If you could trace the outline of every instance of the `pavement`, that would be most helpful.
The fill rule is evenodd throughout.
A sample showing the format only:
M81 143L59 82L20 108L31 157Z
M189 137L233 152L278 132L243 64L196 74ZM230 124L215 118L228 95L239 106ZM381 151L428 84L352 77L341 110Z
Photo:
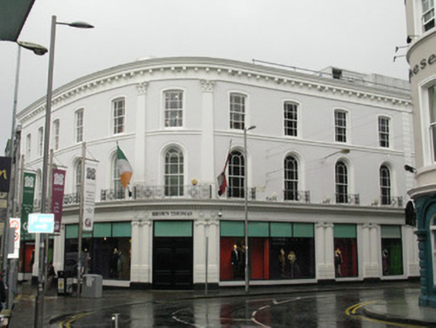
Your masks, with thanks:
M418 301L420 291L419 282L383 282L365 283L361 282L305 285L250 287L249 296L272 295L280 295L296 293L313 293L348 289L352 290L361 289L392 289L383 300L364 302L348 309L348 315L358 315L386 322L427 327L436 327L436 309L420 307ZM101 298L86 298L75 295L64 296L58 295L56 290L50 290L44 297L44 327L70 327L67 318L73 318L75 314L83 313L83 311L95 311L110 308L116 309L117 305L136 304L152 301L197 298L233 297L246 295L243 287L222 287L218 289L208 290L207 296L204 290L170 291L111 289L104 289ZM19 284L8 328L34 327L34 319L36 287L31 285L29 281Z

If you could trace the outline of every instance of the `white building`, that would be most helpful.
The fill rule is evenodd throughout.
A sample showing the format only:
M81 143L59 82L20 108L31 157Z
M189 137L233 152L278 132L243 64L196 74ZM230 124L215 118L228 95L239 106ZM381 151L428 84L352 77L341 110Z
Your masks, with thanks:
M137 61L85 76L55 90L53 97L51 143L55 165L68 167L61 234L53 238L53 259L56 270L71 270L77 258L79 208L76 195L80 187L80 166L82 143L86 141L87 157L98 161L94 231L83 235L83 250L90 258L84 264L89 272L103 275L105 285L160 288L189 288L203 286L206 281L214 286L243 285L244 264L244 179L248 179L248 199L250 281L251 285L309 283L326 280L403 279L419 276L418 252L412 228L404 224L404 207L408 189L413 188L413 177L404 173L403 165L413 164L412 115L409 86L407 82L377 75L365 75L332 68L319 73L212 58L164 58ZM22 152L25 156L25 169L37 171L40 180L45 99L41 98L17 115L22 125ZM121 189L116 163L117 142L133 167L132 195ZM226 171L228 186L225 195L218 196L217 176L223 171L229 149L231 153ZM23 247L27 262L34 242L28 240ZM247 156L244 155L243 128L257 127L247 132Z
M436 137L435 133L436 111L436 43L435 10L434 1L424 0L406 0L407 36L408 47L406 55L410 66L410 76L413 104L414 137L416 154L416 186L409 192L416 206L418 228L416 233L419 241L420 257L421 288L420 305L436 308L436 221L435 216L436 204L434 200L436 195Z

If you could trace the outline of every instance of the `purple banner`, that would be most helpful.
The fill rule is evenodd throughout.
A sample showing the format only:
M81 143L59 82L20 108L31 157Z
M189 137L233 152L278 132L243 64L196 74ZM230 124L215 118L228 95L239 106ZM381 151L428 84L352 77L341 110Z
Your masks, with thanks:
M60 233L61 229L62 213L63 206L64 188L65 183L66 171L58 169L52 169L52 196L51 209L54 216L54 233Z

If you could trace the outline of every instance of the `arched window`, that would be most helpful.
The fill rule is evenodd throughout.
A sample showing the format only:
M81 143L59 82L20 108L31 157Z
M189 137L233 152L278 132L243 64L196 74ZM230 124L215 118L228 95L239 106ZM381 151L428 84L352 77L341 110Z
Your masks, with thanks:
M117 199L124 198L124 191L122 186L121 181L119 170L117 164L117 157L115 156L113 160L112 169L112 183L114 191L117 196Z
M184 192L184 188L183 184L184 180L184 160L183 153L179 149L175 148L171 148L166 152L165 157L165 174L164 178L165 182L165 196L183 196Z
M230 155L228 167L229 171L228 175L229 179L228 198L244 198L245 161L243 154L239 151L233 151Z
M284 200L298 200L298 163L294 156L287 156L284 161Z
M336 203L348 203L348 169L346 164L342 161L338 161L336 164L335 169L336 194Z
M389 168L385 165L380 166L380 191L381 205L390 205L391 203L391 181Z

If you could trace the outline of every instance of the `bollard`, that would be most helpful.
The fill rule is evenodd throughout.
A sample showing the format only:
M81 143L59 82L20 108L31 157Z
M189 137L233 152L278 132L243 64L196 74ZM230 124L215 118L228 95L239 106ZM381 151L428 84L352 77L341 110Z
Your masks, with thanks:
M118 320L120 313L114 313L112 316L112 320L113 324L112 327L115 328L119 328L118 324Z

